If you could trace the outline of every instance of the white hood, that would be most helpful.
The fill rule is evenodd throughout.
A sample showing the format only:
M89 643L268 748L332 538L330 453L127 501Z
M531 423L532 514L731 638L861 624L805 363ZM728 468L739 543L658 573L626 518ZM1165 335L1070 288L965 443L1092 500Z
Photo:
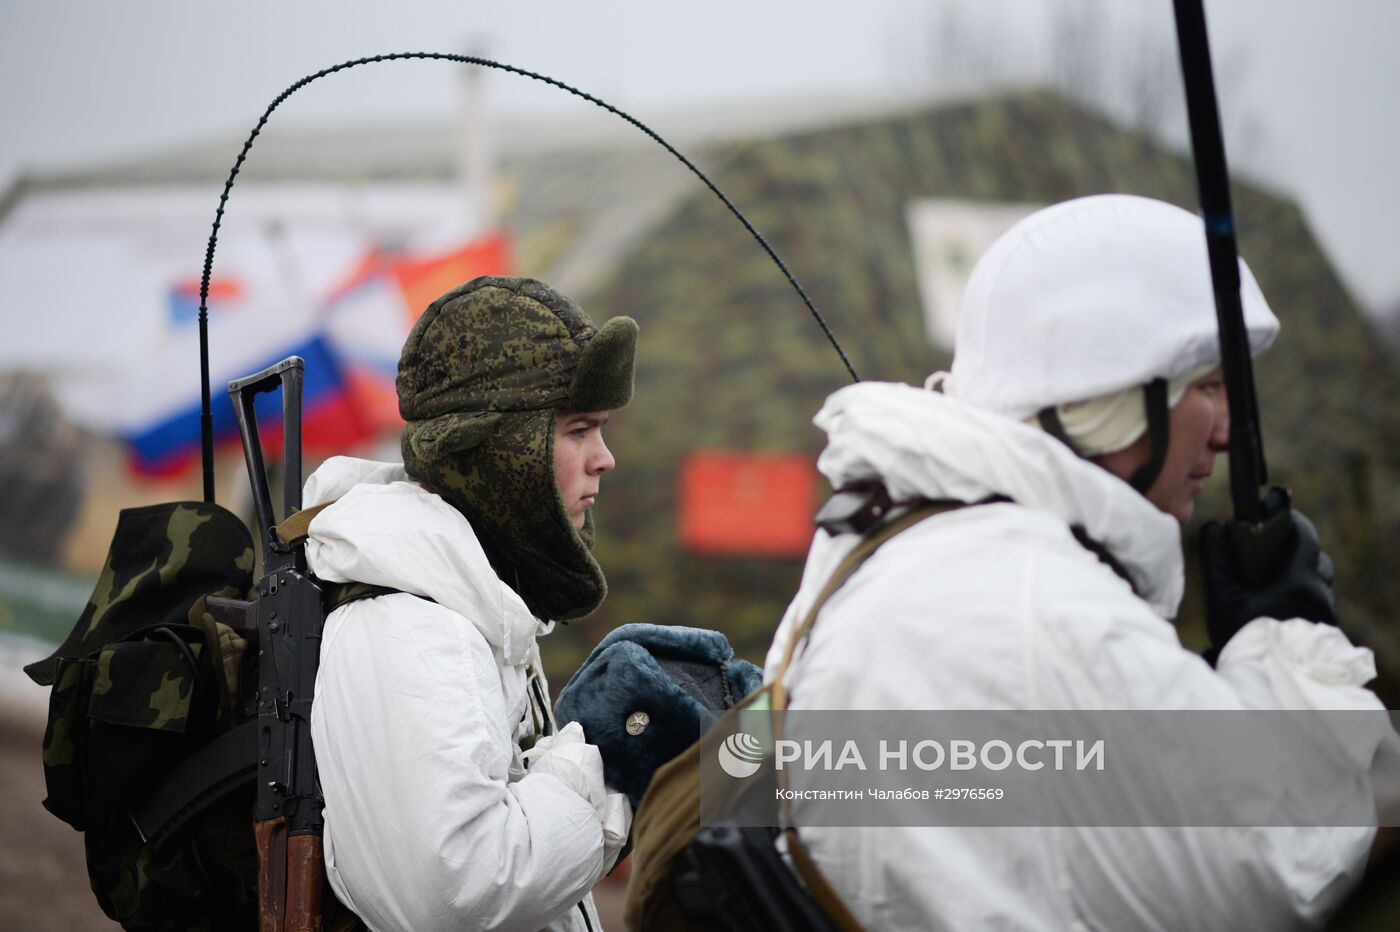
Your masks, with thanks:
M861 383L833 393L813 421L828 434L828 444L817 465L836 489L851 482L879 477L896 501L922 497L974 502L992 495L1002 495L1023 506L1055 515L1071 526L1080 526L1124 566L1142 597L1163 617L1173 617L1182 597L1184 574L1179 525L1113 474L1079 458L1049 435L1029 426L935 392L892 383Z
M497 577L466 518L446 501L409 479L403 466L345 457L327 459L306 481L303 496L305 508L335 500L311 522L306 551L311 572L330 582L358 581L424 596L471 620L505 664L520 667L529 661L535 638L553 629L532 616L517 593Z

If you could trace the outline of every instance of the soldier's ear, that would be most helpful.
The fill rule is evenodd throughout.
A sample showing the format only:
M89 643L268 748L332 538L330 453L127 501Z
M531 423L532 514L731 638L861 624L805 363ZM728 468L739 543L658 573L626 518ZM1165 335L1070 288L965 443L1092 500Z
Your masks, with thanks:
M406 454L411 451L415 458L421 461L431 461L454 455L478 446L496 431L502 416L499 412L473 412L469 413L451 413L427 420L410 422L405 426L402 444Z

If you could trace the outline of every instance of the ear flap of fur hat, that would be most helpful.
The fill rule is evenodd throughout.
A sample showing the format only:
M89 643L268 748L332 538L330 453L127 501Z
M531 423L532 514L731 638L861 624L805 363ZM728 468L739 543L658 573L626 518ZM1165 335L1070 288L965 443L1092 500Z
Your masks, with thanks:
M405 461L431 460L477 448L494 433L500 423L502 415L494 412L468 412L447 414L430 420L409 422L405 426L401 440Z
M635 345L638 333L637 323L630 318L622 316L610 319L585 345L576 365L570 387L567 408L576 411L597 411L621 408L629 402L633 393Z
M561 692L554 711L559 722L579 721L589 742L598 746L604 763L605 784L627 795L635 808L639 805L655 771L685 750L724 712L761 684L761 672L750 662L733 659L733 651L721 632L686 627L633 624L615 629L597 646Z

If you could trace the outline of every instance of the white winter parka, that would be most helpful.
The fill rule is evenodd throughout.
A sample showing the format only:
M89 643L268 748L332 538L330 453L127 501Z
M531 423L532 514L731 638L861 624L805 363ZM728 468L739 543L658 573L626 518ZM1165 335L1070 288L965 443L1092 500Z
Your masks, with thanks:
M535 730L548 693L539 671L537 639L553 627L533 617L517 594L497 578L466 519L444 500L408 479L400 466L339 457L325 462L305 483L305 506L338 500L312 520L307 548L309 569L322 580L363 582L399 589L398 593L346 604L327 618L312 713L312 733L325 800L324 850L328 877L336 895L375 931L601 929L588 894L604 870L603 830L599 816L585 796L550 773L526 772L518 741Z
M1374 676L1373 657L1332 627L1301 621L1254 620L1228 643L1215 670L1181 646L1171 622L1183 592L1183 563L1179 526L1126 484L1032 427L933 392L900 385L865 383L835 392L814 421L830 435L818 466L834 486L879 477L895 499L948 498L971 502L999 494L1015 502L968 508L926 520L888 542L826 603L805 650L788 671L792 709L1379 709L1381 703L1362 685ZM1280 929L1320 921L1360 874L1375 829L963 828L812 828L801 832L827 878L865 926L871 930ZM765 672L771 681L791 631L856 537L817 533L799 590L775 637ZM1075 540L1069 527L1079 524L1121 562L1142 596ZM1370 761L1377 747L1353 748L1354 760Z

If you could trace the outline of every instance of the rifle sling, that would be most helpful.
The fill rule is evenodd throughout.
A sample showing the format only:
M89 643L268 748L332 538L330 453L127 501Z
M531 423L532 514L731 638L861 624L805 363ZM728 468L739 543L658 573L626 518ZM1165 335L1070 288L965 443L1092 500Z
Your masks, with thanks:
M309 535L309 526L313 519L323 510L335 503L339 499L333 499L321 504L296 511L277 526L275 530L280 543L290 546L304 543Z

